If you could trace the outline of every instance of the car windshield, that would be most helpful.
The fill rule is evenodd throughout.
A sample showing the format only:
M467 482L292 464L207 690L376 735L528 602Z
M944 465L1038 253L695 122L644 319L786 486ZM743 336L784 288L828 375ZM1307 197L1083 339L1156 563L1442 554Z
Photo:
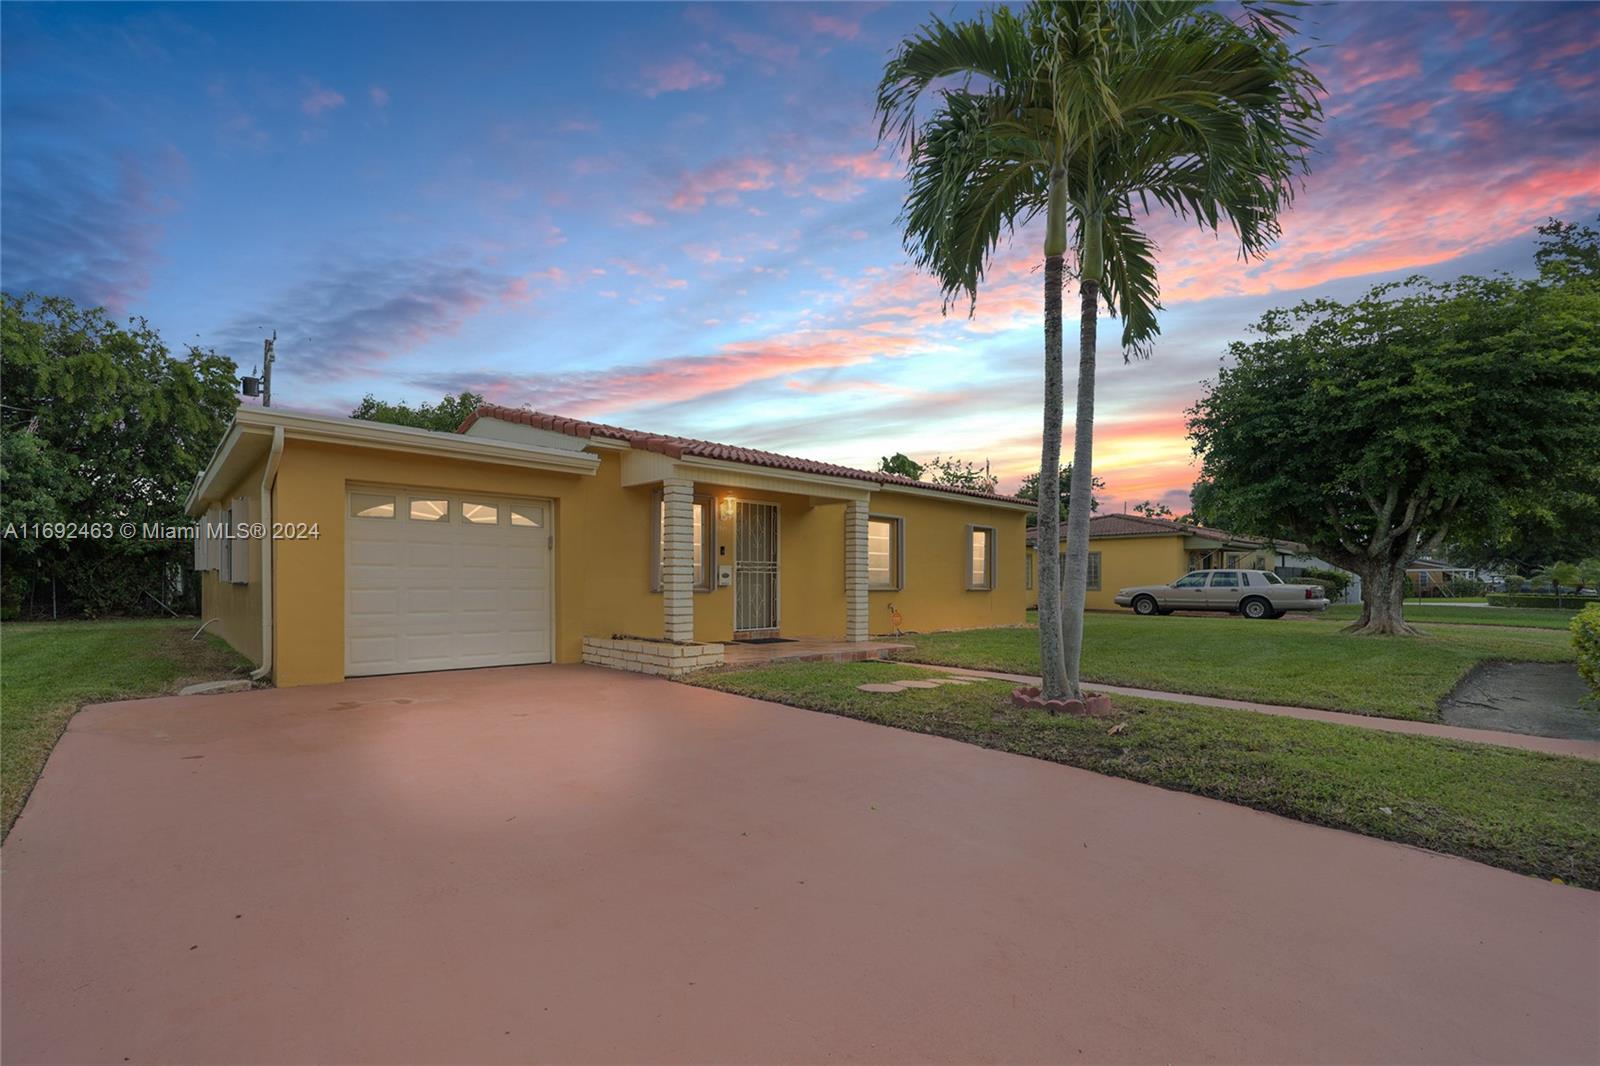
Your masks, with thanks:
M1267 584L1283 584L1283 581L1275 573L1263 571L1262 574Z

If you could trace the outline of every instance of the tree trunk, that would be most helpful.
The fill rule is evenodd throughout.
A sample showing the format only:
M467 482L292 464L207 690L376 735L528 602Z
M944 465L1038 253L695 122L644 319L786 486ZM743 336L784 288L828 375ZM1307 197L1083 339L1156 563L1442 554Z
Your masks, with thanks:
M1092 507L1093 433L1095 393L1098 286L1098 269L1091 274L1086 268L1081 284L1080 346L1076 404L1074 453L1066 535L1067 543L1062 601L1062 643L1066 666L1066 687L1069 697L1081 699L1080 676L1091 511Z
M1062 637L1059 479L1063 415L1063 370L1062 303L1064 257L1058 253L1045 259L1045 391L1043 437L1039 483L1036 540L1041 675L1041 695L1048 700L1065 696L1067 682Z
M1061 592L1059 553L1060 530L1059 479L1063 411L1062 330L1062 300L1067 208L1065 168L1057 166L1052 169L1046 225L1044 294L1045 310L1045 387L1036 538L1041 679L1041 696L1055 700L1065 696L1067 679L1062 645Z
M1374 562L1360 570L1362 581L1362 614L1356 622L1345 628L1344 632L1365 635L1415 635L1418 631L1404 621L1403 606L1405 587L1405 562L1397 559Z

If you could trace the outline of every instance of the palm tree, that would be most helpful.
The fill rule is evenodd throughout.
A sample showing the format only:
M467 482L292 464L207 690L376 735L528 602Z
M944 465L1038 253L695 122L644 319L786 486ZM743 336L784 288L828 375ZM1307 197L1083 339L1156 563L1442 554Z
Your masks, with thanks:
M902 215L905 246L913 261L939 278L946 306L964 294L974 307L979 285L1000 239L1043 213L1045 376L1041 470L1059 469L1063 415L1061 299L1068 250L1073 251L1082 300L1073 469L1092 474L1097 303L1101 297L1121 320L1125 357L1146 355L1159 329L1155 246L1142 227L1152 209L1164 208L1209 229L1232 228L1244 257L1262 256L1278 234L1278 213L1288 203L1320 123L1319 83L1288 41L1295 19L1280 9L1245 3L1233 20L1205 4L1184 0L1086 0L1032 5L1020 14L1001 8L968 21L932 20L905 41L887 65L876 97L881 141L895 141L908 155L910 187ZM1066 570L1060 570L1058 486L1042 478L1038 499L1039 623L1044 697L1077 696L1092 476L1073 480L1068 510Z

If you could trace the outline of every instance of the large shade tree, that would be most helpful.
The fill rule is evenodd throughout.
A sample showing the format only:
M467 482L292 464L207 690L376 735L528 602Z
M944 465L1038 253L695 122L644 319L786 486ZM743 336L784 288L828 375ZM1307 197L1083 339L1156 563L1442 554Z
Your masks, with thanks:
M1245 3L1228 13L1197 2L1039 2L1018 13L1002 7L962 22L935 18L903 42L887 66L876 98L881 138L897 143L908 156L910 187L903 210L904 242L915 264L938 277L947 305L965 296L973 304L994 253L1017 228L1043 215L1044 420L1040 470L1059 470L1063 416L1062 293L1070 253L1079 284L1081 309L1073 468L1092 475L1097 309L1101 298L1121 321L1124 353L1145 355L1159 328L1155 246L1145 228L1151 212L1169 211L1208 229L1231 229L1244 256L1262 255L1278 233L1278 212L1288 201L1320 120L1317 81L1289 40L1294 18L1282 9ZM1074 479L1068 510L1065 570L1058 559L1058 485L1046 477L1038 495L1041 662L1045 697L1077 696L1092 477Z
M1600 233L1555 222L1543 228L1538 278L1466 277L1441 285L1420 278L1379 286L1351 304L1322 299L1267 313L1255 328L1256 338L1231 345L1230 359L1190 413L1190 432L1203 464L1193 497L1204 520L1256 535L1292 537L1362 578L1363 612L1351 629L1374 634L1409 634L1403 614L1406 563L1453 540L1489 541L1512 520L1540 515L1560 488L1581 487L1600 450ZM1600 499L1590 498L1589 514L1600 510Z

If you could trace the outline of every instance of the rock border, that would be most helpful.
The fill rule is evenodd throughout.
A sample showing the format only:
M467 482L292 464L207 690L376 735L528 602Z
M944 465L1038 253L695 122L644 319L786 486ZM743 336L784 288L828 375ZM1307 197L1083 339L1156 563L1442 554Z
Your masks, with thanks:
M1022 709L1041 710L1051 714L1070 714L1083 717L1106 717L1113 713L1111 697L1103 695L1090 695L1082 699L1064 699L1046 700L1042 698L1038 686L1025 686L1015 689L1011 694L1012 705Z

